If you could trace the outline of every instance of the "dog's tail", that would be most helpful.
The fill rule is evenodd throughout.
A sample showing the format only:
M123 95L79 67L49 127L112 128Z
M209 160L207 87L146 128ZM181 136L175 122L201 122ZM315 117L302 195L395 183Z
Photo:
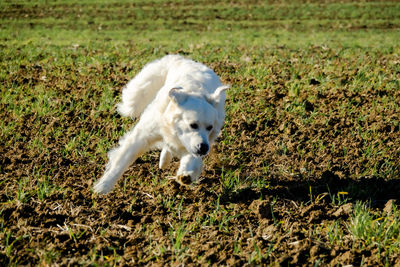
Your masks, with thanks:
M161 89L165 82L171 60L175 60L181 58L181 56L175 55L169 55L148 64L129 82L122 92L122 102L118 104L117 108L119 113L123 116L134 118L139 117L148 104L153 100L160 89Z

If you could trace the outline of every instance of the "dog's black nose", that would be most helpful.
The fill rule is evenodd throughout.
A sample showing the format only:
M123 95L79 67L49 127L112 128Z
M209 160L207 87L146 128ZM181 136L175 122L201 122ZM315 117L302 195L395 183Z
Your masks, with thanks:
M209 145L204 143L201 143L197 152L200 155L206 155L209 149Z

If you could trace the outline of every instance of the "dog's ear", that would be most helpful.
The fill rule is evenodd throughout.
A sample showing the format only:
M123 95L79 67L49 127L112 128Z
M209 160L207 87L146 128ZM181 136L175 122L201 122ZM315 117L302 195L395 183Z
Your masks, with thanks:
M225 101L225 96L224 92L231 87L228 85L223 85L219 87L215 90L215 91L209 98L210 102L215 106L219 104L221 102Z
M183 92L182 93L181 87L173 87L169 92L169 96L175 103L180 104L184 103L185 102L187 98L187 94Z

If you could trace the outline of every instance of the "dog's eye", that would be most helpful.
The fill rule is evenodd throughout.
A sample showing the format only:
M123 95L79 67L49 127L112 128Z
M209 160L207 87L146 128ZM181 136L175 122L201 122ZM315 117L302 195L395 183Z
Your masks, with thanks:
M193 129L198 129L198 124L194 123L193 123L189 125L191 126L190 127Z
M211 126L210 124L206 129L207 131L211 131L213 128L212 124Z

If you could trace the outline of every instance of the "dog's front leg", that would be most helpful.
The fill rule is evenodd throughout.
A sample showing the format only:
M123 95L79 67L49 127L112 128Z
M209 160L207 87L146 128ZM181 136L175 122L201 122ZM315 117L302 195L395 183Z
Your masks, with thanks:
M202 170L202 165L203 165L201 157L196 157L190 154L187 154L182 157L180 161L180 165L177 173L177 177L181 182L185 184L189 184L190 182L194 182L198 180L201 174Z
M136 127L127 133L121 138L119 142L119 146L109 152L108 155L109 161L106 168L105 172L98 182L94 185L94 191L100 194L105 194L112 190L114 186L118 180L126 170L129 166L132 163L141 155L145 152L148 151L156 139L155 136L149 136L147 131L142 126L139 121Z
M163 169L169 165L172 160L173 157L171 151L165 146L164 145L160 154L159 168L162 169Z

